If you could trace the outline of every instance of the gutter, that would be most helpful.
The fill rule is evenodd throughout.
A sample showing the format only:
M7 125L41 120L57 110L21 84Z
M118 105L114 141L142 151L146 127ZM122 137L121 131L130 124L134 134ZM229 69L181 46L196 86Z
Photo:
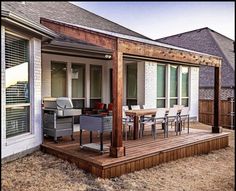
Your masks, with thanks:
M58 37L58 35L49 29L45 27L44 26L31 21L15 14L9 11L3 10L1 10L1 20L4 21L17 25L18 25L29 30L37 33L41 35L52 39L53 38Z

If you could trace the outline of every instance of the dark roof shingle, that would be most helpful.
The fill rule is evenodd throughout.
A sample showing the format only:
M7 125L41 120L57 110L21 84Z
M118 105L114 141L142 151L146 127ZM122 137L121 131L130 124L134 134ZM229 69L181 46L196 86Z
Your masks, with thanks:
M146 39L150 39L143 35L122 26L95 14L68 2L62 1L50 1L42 2L44 1L39 2L35 1L26 1L23 3L20 1L6 1L1 3L1 9L12 12L28 19L35 22L40 23L40 17L66 22L73 24L83 25L84 26L102 30L133 36Z
M210 29L206 27L207 28L203 28L179 34L155 40L161 42L168 44L177 46L188 49L218 56L223 58L222 67L222 87L235 87L235 64L234 41ZM202 66L200 68L200 87L214 87L214 67Z

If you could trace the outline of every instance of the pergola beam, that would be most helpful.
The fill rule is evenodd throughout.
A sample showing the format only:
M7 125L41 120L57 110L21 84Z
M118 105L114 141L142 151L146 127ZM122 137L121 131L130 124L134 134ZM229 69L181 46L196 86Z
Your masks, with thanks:
M119 39L118 42L119 46L119 50L125 54L137 56L141 56L143 57L160 59L173 61L183 63L188 63L196 65L204 65L218 67L220 66L220 59L219 57L202 54L180 50L164 47L138 42L124 39Z

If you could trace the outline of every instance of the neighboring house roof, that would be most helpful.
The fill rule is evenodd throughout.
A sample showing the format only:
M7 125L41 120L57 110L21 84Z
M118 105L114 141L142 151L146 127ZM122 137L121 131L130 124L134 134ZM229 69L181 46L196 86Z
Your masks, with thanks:
M1 3L1 10L11 11L19 15L27 18L35 22L40 23L40 17L51 19L56 19L61 21L68 22L94 28L112 32L116 32L122 34L124 34L141 38L150 39L143 35L122 26L106 19L79 7L68 2L58 1L51 1L45 2L41 1L37 2L31 1L33 2L25 1L26 2L18 1L20 2L14 1L6 1Z
M222 87L235 87L235 62L234 41L214 31L206 27L207 28L203 28L191 31L170 36L164 38L158 39L156 41L168 44L177 46L188 49L218 56L223 58L222 67ZM214 67L202 66L200 68L200 87L214 87Z

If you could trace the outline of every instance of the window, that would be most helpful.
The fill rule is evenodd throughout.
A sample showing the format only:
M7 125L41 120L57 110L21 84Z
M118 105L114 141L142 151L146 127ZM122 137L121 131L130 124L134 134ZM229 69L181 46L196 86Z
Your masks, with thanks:
M178 95L178 66L171 65L170 68L170 107L174 107L172 106L175 105L179 102L177 101Z
M96 102L101 102L102 94L102 66L98 65L90 65L90 107L94 107Z
M66 63L58 62L52 62L51 65L51 96L54 97L65 97L66 95L66 77L67 67Z
M182 97L181 99L182 105L187 106L188 106L189 95L188 91L189 92L189 68L187 67L182 67L182 90L181 94L182 92Z
M131 105L136 105L137 103L137 64L127 64L127 80L126 82L127 86L126 84L127 100L127 104L130 108Z
M6 74L6 133L7 138L15 136L21 134L25 133L30 132L30 95L29 82L30 84L29 77L30 76L29 69L29 40L7 33L6 32L5 41L5 58L6 66L5 64Z
M71 74L72 82L72 100L74 108L82 108L84 107L85 93L85 65L81 64L72 64L72 76Z
M166 74L166 69L165 65L157 65L157 108L164 108L165 106L165 98L166 100L165 90Z

